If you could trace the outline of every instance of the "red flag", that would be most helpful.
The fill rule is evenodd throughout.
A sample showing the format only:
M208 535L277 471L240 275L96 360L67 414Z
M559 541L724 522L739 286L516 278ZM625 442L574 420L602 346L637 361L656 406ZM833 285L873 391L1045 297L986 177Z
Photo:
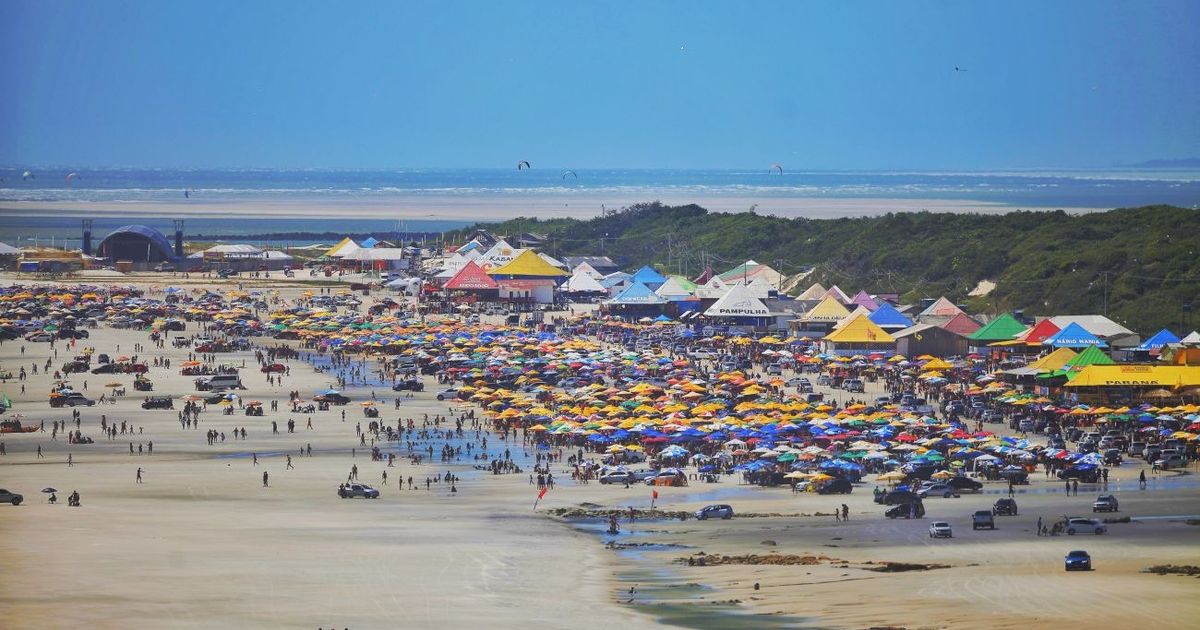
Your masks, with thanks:
M657 490L653 490L652 493L652 497L653 499L657 499L659 496Z
M544 497L548 490L548 487L543 487L540 491L538 495L538 500L540 500Z

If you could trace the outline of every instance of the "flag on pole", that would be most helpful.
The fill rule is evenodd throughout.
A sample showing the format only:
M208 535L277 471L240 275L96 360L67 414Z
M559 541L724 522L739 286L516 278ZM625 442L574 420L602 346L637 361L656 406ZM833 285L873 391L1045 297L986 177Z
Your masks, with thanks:
M655 503L659 495L657 490L652 490L652 495L651 510L653 510L655 506Z
M537 506L540 501L545 495L547 493L548 487L543 487L539 492L535 501L533 508L535 511Z

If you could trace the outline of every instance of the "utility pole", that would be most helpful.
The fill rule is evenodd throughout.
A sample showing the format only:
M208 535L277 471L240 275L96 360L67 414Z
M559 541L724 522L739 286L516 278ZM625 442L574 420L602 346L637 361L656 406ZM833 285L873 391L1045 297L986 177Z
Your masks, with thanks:
M1108 284L1108 277L1109 273L1106 269L1104 272L1103 299L1103 313L1106 318L1108 315L1108 304L1107 300Z

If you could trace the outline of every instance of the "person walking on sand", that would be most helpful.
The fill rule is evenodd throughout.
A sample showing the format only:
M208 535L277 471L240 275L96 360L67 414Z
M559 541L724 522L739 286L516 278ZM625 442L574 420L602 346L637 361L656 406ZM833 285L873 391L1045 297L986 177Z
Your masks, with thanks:
M1141 470L1139 473L1139 486L1141 490L1145 490L1147 482L1146 479L1145 471Z
M843 522L848 522L849 509L847 504L841 504L841 514Z
M286 465L285 469L294 469L294 465L293 467L291 455L287 455L286 458Z
M44 456L42 452L42 449L40 445L38 445L37 448L36 454L37 458L44 458Z
M68 456L68 467L73 467L73 455L69 453Z
M1039 516L1037 522L1036 531L1038 536L1042 536L1043 522L1042 517Z
M264 488L269 487L268 479L269 479L267 470L266 472L265 470L262 477L263 485Z
M252 462L253 466L258 466L258 460L256 452L252 452Z
M143 484L143 468L139 467L136 472L136 484Z
M841 522L840 510L836 507L834 511L835 521L837 522Z

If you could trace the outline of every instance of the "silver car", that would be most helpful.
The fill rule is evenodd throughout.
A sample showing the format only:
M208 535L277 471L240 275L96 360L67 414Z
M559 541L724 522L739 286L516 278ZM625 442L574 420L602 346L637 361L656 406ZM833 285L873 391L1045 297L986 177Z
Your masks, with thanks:
M1097 520L1085 518L1068 518L1066 526L1066 533L1069 535L1074 535L1078 533L1084 534L1089 533L1097 535L1105 534L1107 530L1104 524Z

